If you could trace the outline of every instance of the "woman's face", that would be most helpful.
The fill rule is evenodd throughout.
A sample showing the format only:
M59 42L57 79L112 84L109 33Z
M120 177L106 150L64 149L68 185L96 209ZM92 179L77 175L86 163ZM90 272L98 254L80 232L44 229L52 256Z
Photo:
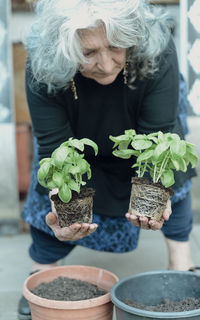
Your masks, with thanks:
M84 56L90 61L85 65L81 66L80 71L83 76L94 80L100 84L105 85L111 84L116 78L123 68L125 64L126 60L126 49L114 47L109 44L106 35L102 26L91 30L84 29L81 33L81 42Z

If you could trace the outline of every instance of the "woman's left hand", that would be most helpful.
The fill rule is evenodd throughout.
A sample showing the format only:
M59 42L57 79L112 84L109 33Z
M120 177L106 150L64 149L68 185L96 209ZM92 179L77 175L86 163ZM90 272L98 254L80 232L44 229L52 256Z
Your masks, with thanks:
M160 230L162 227L165 220L166 222L169 218L172 212L171 206L171 202L169 199L166 206L166 208L163 213L163 215L160 221L159 222L151 219L150 220L146 217L139 217L135 215L128 212L125 216L126 216L127 220L136 226L146 230Z

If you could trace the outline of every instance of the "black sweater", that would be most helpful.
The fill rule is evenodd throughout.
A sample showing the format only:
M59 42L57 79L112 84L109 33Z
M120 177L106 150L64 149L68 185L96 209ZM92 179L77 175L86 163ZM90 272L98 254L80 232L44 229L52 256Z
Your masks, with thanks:
M152 79L136 80L133 85L136 89L131 89L124 84L122 71L118 76L114 83L104 86L99 84L93 80L85 78L79 72L74 78L77 90L78 100L74 100L74 96L70 87L55 94L48 94L46 86L41 84L38 89L34 89L30 68L27 67L26 78L26 93L31 116L34 134L37 138L39 145L39 158L49 157L55 148L70 137L82 138L86 137L96 142L99 148L99 153L95 157L92 148L86 146L86 160L91 164L92 176L91 180L87 182L87 186L93 187L96 191L94 199L94 213L110 216L123 216L127 212L131 186L131 177L135 174L132 169L133 159L126 160L117 158L112 155L113 142L109 140L109 135L117 136L123 133L125 129L134 129L139 133L148 133L160 130L164 132L177 132L183 139L183 132L177 117L178 111L179 75L176 51L174 45L171 41L169 46L161 56L159 70ZM185 174L177 173L174 188L180 187L186 180L194 174L189 171ZM46 192L43 188L38 185L37 192Z

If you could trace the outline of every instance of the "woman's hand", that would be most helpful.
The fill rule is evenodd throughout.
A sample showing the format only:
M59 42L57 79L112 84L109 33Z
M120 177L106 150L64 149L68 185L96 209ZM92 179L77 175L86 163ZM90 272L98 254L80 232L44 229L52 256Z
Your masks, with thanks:
M126 216L127 220L133 224L134 225L143 229L150 230L148 229L154 230L158 230L162 228L164 221L167 221L169 218L172 212L171 207L171 202L169 199L166 206L166 209L164 210L163 215L160 221L159 222L151 219L150 220L146 217L138 217L135 215L128 212L125 216Z
M51 200L51 196L58 193L58 189L53 189L53 190L49 192L49 198L51 202L51 204L52 212L49 212L46 217L46 221L47 225L51 228L55 235L58 240L63 241L75 241L90 235L92 233L96 230L98 226L97 224L93 224L83 223L84 224L75 223L68 227L60 227L55 207L53 201Z
M55 235L58 240L63 241L75 241L87 236L88 236L96 230L98 226L97 224L93 224L83 223L84 224L75 223L68 227L63 227L62 229L59 225L57 216L52 212L49 212L46 217L46 221L47 225L51 228Z

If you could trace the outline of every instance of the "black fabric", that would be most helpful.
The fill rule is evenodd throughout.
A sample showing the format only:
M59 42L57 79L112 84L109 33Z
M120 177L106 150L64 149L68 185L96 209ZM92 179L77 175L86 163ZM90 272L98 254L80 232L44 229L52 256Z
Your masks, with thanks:
M75 77L75 81L78 97L75 101L71 88L61 91L54 95L47 93L46 85L41 85L36 89L29 66L27 67L26 78L26 86L27 98L33 125L34 134L39 144L39 159L50 156L53 150L70 137L82 138L86 137L96 142L99 147L99 155L95 157L93 151L90 147L85 147L86 158L91 165L92 173L92 178L87 184L96 190L94 201L94 213L110 216L123 216L127 212L131 186L131 177L135 174L132 169L133 159L127 160L117 158L112 155L113 142L109 140L109 135L117 136L123 133L125 129L135 128L138 133L148 133L160 130L164 132L177 132L182 137L183 133L178 118L179 73L176 52L173 42L170 41L169 46L160 58L159 70L152 79L136 80L133 84L136 89L131 89L124 84L122 71L113 83L105 86L99 84L93 80L85 78L79 72ZM180 187L187 179L195 175L192 169L185 173L177 173L174 188ZM41 193L48 191L38 185L36 190Z

